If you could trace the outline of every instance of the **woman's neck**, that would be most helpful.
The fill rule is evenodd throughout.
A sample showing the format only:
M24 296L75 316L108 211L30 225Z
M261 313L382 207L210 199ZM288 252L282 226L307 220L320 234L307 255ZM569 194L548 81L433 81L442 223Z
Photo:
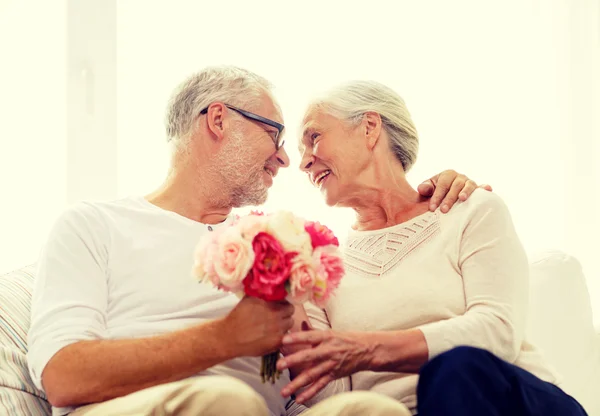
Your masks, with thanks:
M393 226L407 221L428 211L429 207L428 200L424 198L417 192L404 180L396 181L392 187L380 188L374 188L367 190L362 193L361 197L356 199L352 207L356 213L356 221L352 228L358 231L376 230Z

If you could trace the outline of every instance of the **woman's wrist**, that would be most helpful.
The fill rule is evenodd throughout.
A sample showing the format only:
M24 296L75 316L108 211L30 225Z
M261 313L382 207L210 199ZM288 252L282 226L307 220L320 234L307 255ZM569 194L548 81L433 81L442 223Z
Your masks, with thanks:
M368 362L368 370L378 372L418 372L421 366L427 362L429 353L426 340L422 332L418 329L409 329L411 330L390 331L370 333L370 350Z

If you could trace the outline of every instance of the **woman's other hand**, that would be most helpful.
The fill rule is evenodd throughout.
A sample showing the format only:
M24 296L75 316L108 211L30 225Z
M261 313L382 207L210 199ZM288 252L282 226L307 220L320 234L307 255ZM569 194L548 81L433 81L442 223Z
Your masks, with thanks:
M302 369L282 391L282 395L286 397L304 387L310 386L296 397L296 402L301 403L310 399L330 382L334 380L369 368L372 353L374 349L367 340L367 334L344 332L310 330L286 335L283 340L284 347L295 345L312 345L312 348L305 348L279 360L276 367L280 370L298 368Z

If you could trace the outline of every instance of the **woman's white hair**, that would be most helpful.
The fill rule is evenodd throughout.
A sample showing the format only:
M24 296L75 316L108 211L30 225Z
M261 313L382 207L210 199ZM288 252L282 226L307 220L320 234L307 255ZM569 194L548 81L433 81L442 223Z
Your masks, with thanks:
M410 114L403 99L392 89L380 83L373 81L352 81L333 88L320 98L313 101L309 107L309 110L313 109L327 113L353 126L360 124L366 112L375 112L379 114L382 120L383 127L389 136L391 149L396 157L402 164L404 171L408 172L416 161L419 146L418 135Z
M178 148L186 144L194 130L195 122L201 111L213 102L219 101L239 107L250 110L259 105L261 97L265 94L271 95L272 84L264 78L250 71L234 66L215 66L206 68L190 76L177 87L169 100L165 123L167 140L173 143Z

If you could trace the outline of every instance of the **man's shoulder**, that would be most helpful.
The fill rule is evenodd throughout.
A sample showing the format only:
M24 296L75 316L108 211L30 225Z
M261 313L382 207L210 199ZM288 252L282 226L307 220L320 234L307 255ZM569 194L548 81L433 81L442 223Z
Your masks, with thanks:
M88 207L86 209L104 210L105 209L121 209L138 208L143 206L142 202L144 197L138 196L129 196L121 198L106 200L94 200L90 199L86 200L81 200L71 205L77 207Z
M137 197L129 197L110 200L84 200L78 201L67 206L63 211L61 215L63 217L80 217L97 218L106 214L112 211L127 210L132 210L141 206Z
M132 211L135 209L136 200L133 198L122 198L111 200L83 200L72 203L65 207L55 220L53 227L54 231L70 229L80 233L90 228L108 228L111 220L115 218L115 213L121 212Z

